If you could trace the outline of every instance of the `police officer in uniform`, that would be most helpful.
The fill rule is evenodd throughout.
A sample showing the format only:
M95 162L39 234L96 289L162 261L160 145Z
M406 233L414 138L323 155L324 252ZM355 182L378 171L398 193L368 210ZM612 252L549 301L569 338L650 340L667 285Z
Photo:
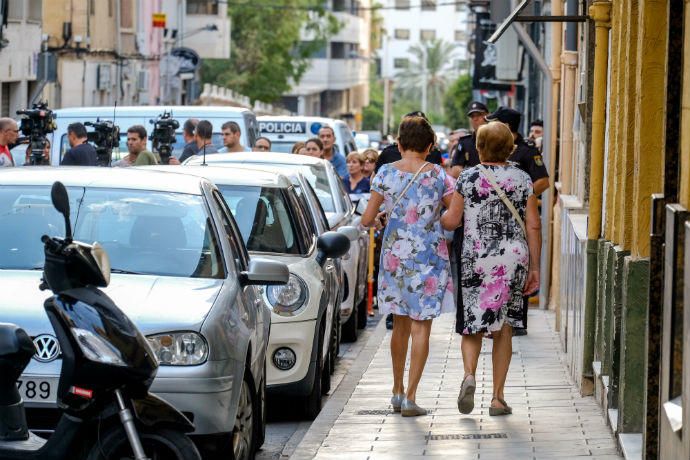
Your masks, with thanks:
M451 175L457 178L462 170L466 168L478 165L480 162L478 153L476 147L476 132L481 125L486 124L485 117L489 112L486 106L482 103L478 101L474 101L469 104L467 112L472 130L472 133L464 136L459 139L458 144L451 156Z

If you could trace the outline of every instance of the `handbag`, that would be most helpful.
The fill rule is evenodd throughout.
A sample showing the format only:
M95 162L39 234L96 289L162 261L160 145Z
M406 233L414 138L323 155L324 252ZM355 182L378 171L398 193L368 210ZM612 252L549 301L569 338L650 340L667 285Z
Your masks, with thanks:
M414 182L425 167L429 162L425 162L417 171L410 181L407 184L393 204L390 209L386 214L386 221L388 221L390 216L410 187Z
M522 230L525 237L527 236L525 224L523 220L520 216L518 212L512 203L508 198L503 190L498 184L492 172L481 164L480 163L479 167L482 171L492 187L495 190L499 197L510 211L520 226Z

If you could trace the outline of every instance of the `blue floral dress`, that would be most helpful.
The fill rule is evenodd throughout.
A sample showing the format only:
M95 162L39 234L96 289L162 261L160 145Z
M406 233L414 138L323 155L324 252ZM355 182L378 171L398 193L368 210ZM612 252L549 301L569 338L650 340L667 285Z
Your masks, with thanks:
M464 237L459 269L463 310L458 312L458 322L462 324L461 334L470 334L500 330L506 321L513 327L524 328L523 291L529 264L529 251L525 237L519 224L506 205L499 197L478 166L462 170L455 189L464 197ZM534 193L530 175L509 163L507 166L489 165L484 166L492 171L498 184L504 191L524 221L527 199Z
M453 288L449 264L448 245L439 221L443 197L453 193L454 186L453 181L440 166L436 165L430 170L420 173L390 214L384 233L380 262L377 297L379 311L383 314L390 313L407 316L415 320L427 320L437 317L443 312L454 310ZM398 170L390 164L383 165L371 183L371 190L383 195L385 210L389 211L414 174Z

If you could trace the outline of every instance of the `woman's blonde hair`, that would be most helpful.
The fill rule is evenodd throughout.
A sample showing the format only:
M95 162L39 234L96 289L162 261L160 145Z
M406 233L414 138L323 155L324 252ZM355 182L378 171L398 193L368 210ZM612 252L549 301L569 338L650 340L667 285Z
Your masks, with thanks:
M294 154L298 153L301 149L305 147L305 143L300 141L297 141L293 146L291 150L291 153Z
M362 152L361 153L364 158L365 162L367 158L372 158L374 163L377 161L379 155L378 151L372 148L368 148Z
M364 165L365 159L364 155L356 151L351 151L347 156L345 161L349 161L351 157L352 158L356 159L361 165Z
M476 145L481 162L503 162L507 160L515 148L513 135L509 128L503 123L498 121L493 121L483 125L477 130Z

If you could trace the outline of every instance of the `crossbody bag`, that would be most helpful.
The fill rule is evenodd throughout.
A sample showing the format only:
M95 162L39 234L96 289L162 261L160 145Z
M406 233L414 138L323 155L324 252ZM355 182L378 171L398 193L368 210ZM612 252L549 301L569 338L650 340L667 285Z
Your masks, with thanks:
M527 236L525 224L515 207L512 203L508 198L506 194L503 190L498 184L495 177L491 171L487 168L482 165L479 165L480 168L489 182L492 187L499 197L510 211L520 226L522 230L525 237Z

